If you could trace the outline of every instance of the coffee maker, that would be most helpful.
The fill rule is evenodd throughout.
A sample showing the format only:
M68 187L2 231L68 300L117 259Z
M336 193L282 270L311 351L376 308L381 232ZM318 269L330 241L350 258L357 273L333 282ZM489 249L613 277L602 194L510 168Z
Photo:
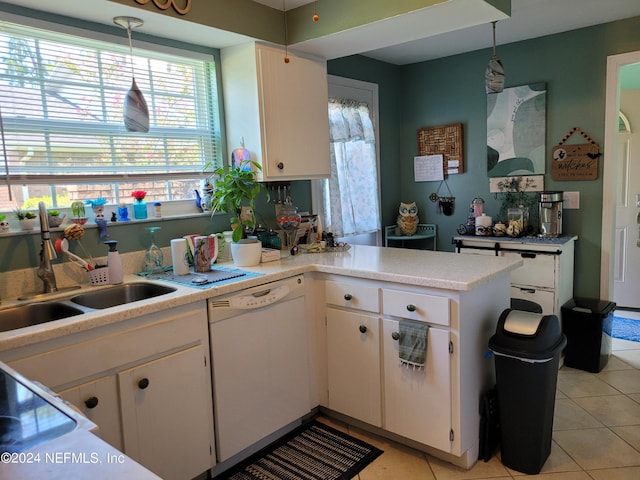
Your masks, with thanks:
M539 226L540 236L545 237L559 237L562 233L562 221L563 199L563 192L557 191L544 191L539 193Z

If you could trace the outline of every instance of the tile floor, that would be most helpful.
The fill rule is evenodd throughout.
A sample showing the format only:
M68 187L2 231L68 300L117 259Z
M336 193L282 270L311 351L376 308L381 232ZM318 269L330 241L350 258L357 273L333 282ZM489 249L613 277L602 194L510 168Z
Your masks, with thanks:
M613 354L607 365L600 373L596 374L566 367L559 369L554 422L552 451L540 474L528 477L553 480L640 480L640 343L613 339ZM496 455L487 463L480 461L470 470L464 470L425 454L374 435L328 420L332 425L381 448L385 452L359 474L358 480L483 480L523 478L524 474L504 467Z

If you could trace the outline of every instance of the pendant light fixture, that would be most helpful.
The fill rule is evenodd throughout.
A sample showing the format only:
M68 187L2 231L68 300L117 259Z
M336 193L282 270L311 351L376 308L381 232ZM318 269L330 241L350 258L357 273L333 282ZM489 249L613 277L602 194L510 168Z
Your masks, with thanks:
M496 38L495 34L497 21L492 21L493 31L493 53L485 72L485 88L487 94L503 92L505 80L504 69L502 63L496 54Z
M149 129L149 113L146 101L142 93L137 86L135 81L132 42L131 34L132 28L136 28L142 26L144 22L138 18L126 16L118 16L113 19L116 24L126 29L128 36L130 51L131 72L132 76L132 83L130 88L126 95L123 106L123 117L125 126L128 131L148 133Z

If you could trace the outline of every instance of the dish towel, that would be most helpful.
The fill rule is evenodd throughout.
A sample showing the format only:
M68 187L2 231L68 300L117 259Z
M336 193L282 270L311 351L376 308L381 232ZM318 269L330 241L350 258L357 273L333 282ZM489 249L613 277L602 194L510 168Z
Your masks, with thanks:
M427 337L429 325L424 322L409 320L399 320L399 331L400 335L399 342L399 355L400 363L408 368L411 367L415 370L416 369L424 368L426 360L427 348Z

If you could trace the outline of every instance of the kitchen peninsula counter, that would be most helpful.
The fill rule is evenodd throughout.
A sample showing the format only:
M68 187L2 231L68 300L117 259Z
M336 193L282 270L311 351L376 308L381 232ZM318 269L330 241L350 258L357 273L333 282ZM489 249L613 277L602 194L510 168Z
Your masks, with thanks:
M80 315L7 332L0 332L0 352L116 324L133 318L208 299L295 275L311 272L318 272L421 287L427 287L457 291L470 291L503 274L522 266L522 259L475 256L461 256L454 253L354 245L346 252L305 253L252 267L242 267L242 270L253 272L260 275L207 288L190 287L169 281L155 281L176 288L175 292L145 300L89 312ZM4 274L4 289L21 287L20 291L2 291L2 308L28 302L9 301L28 291L35 291L38 279L32 280L33 284L29 286L28 277L35 277L32 269L19 271L11 271ZM69 262L55 265L59 288L70 285L77 277L77 268ZM128 274L124 277L127 283L147 280L133 274L140 263L139 254L123 254L123 267ZM82 289L41 298L37 301L63 300L75 295L102 288L83 283ZM64 278L70 267L76 275ZM235 268L233 263L223 263L225 267Z

